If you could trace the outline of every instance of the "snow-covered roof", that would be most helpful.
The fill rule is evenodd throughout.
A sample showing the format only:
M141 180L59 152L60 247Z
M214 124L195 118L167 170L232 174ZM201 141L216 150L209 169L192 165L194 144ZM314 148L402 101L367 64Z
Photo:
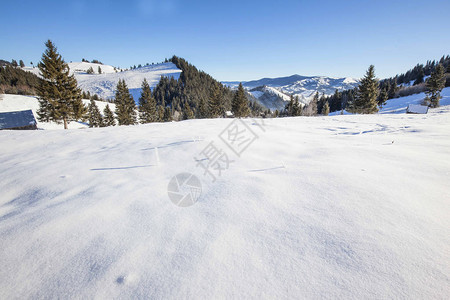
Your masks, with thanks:
M423 114L427 114L428 110L428 106L413 104L409 104L406 112L408 113Z
M26 127L31 126L36 126L37 123L33 114L32 110L26 110L22 111L16 111L0 113L0 130L3 129L14 129Z

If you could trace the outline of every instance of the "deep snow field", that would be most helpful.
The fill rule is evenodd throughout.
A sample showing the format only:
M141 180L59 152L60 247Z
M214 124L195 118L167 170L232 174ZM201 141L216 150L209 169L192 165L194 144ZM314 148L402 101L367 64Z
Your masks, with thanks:
M210 299L214 298L327 299L333 298L350 299L446 299L450 293L450 106L443 106L423 115L389 114L267 119L262 128L250 118L243 121L258 137L238 158L218 137L234 119L194 120L170 123L74 130L0 131L0 298L85 298ZM203 190L198 202L189 207L178 207L169 200L167 186L172 177L183 172L193 172L201 180ZM233 161L213 183L197 164L205 161L203 152L212 140Z

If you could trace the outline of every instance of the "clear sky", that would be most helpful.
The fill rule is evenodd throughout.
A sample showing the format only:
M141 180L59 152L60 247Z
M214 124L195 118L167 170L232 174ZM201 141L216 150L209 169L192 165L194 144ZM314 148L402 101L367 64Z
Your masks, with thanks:
M90 60L98 59L105 63L124 68L134 65L161 61L175 54L186 59L219 80L240 81L271 77L287 76L292 74L361 77L370 64L374 64L378 78L385 78L405 71L418 63L424 63L429 59L437 59L450 53L450 1L427 0L389 1L381 0L319 1L285 0L271 1L157 0L80 0L70 1L34 0L2 1L0 19L0 59L23 59L26 65L40 60L46 38L53 40L66 61L80 61L83 57Z

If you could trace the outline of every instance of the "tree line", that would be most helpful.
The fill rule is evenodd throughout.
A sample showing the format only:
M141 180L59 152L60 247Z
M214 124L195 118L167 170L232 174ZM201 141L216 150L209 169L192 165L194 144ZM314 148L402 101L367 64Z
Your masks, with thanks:
M53 121L64 124L66 129L68 122L76 120L88 120L91 127L98 127L120 125L133 125L139 123L162 122L200 118L206 118L227 117L227 111L231 111L234 117L245 117L249 116L270 117L328 115L329 112L345 109L353 113L376 113L394 91L397 85L393 85L387 91L376 77L374 66L370 66L357 88L341 92L337 91L331 96L320 95L317 91L309 104L305 106L301 105L298 98L293 96L282 111L271 112L255 102L249 101L247 93L241 83L235 92L218 82L205 72L201 71L183 59L174 56L169 60L182 70L179 79L162 77L152 92L148 82L144 79L141 88L141 94L136 104L124 80L119 80L114 97L115 109L114 113L107 104L102 115L95 102L95 96L91 96L79 89L74 75L69 75L69 68L57 51L56 46L49 40L45 43L47 47L38 66L44 80L40 80L37 89L39 103L38 118L42 121ZM432 107L439 107L440 91L444 88L445 78L445 67L441 64L437 64L426 82L427 91L426 104ZM92 99L87 107L82 102L82 98Z

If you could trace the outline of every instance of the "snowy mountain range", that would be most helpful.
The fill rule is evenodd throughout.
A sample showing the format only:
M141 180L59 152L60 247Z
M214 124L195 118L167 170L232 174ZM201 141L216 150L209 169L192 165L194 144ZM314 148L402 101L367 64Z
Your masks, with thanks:
M297 74L288 77L270 78L265 78L252 81L242 82L243 86L257 99L260 104L272 109L282 109L290 98L290 95L298 96L301 103L308 104L311 100L316 92L327 95L333 95L336 89L340 91L355 88L358 84L358 80L350 77L340 78L321 76L302 76ZM232 88L236 88L240 82L224 82L222 83Z
M110 99L114 97L115 89L120 78L124 79L136 102L140 98L141 85L144 78L148 81L151 87L155 87L162 76L171 77L178 79L182 71L176 67L176 65L170 62L144 66L139 68L122 71L112 66L102 64L86 62L73 62L68 63L71 74L74 74L81 89L92 94L96 94L101 98L106 99ZM359 81L351 77L337 78L322 76L311 76L291 75L293 76L274 78L266 78L242 83L249 93L249 99L255 101L272 110L276 109L280 110L284 108L291 95L298 96L301 103L308 104L311 100L316 92L327 95L332 95L336 89L340 91L355 88ZM23 69L39 75L39 69L35 67L24 67ZM236 88L240 82L224 82L222 83L232 88ZM87 74L90 67L94 70L94 74ZM101 74L97 73L99 68L101 68Z

